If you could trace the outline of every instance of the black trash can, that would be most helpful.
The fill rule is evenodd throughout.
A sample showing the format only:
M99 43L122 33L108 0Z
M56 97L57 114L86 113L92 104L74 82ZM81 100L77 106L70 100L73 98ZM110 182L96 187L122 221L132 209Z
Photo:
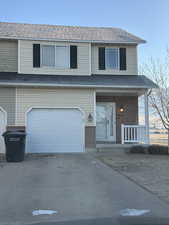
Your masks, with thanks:
M23 131L6 131L3 135L5 141L6 151L6 158L7 162L20 162L24 160L25 152L25 141L26 133Z

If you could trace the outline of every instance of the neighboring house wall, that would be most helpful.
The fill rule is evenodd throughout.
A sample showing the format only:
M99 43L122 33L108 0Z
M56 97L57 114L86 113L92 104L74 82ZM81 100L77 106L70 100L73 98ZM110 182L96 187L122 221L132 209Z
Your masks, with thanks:
M17 108L16 126L22 126L26 125L25 116L26 112L32 107L59 107L66 107L70 108L73 107L77 107L83 110L85 114L85 125L88 126L95 126L95 120L91 121L93 122L88 122L88 117L89 113L93 114L94 116L94 109L95 95L94 90L86 89L68 89L64 88L56 89L49 89L21 88L17 88L17 105L16 110Z
M115 102L116 104L116 141L117 143L121 143L121 124L132 125L138 124L138 97L136 96L97 96L96 101L99 102ZM124 112L120 113L120 107L123 106L124 108Z
M91 73L91 69L90 65L91 59L91 45L88 43L78 43L62 42L32 41L20 40L19 48L20 54L20 66L19 71L20 73L33 74L44 74L65 75L90 75ZM47 45L66 46L73 45L77 45L77 51L78 67L77 69L73 69L67 68L68 69L62 68L55 68L49 67L33 68L33 44L35 44L35 43Z
M0 40L0 72L17 72L18 64L18 46L17 41Z
M120 75L118 74L127 75L136 75L138 74L137 63L137 47L134 45L130 45L126 46L122 45L116 45L108 44L102 45L96 44L92 44L91 51L91 59L92 59L91 63L91 68L92 74L109 74ZM123 49L125 46L126 50L126 56L127 70L121 71L123 70L103 70L99 70L98 63L99 65L98 58L98 48L101 47L111 47L118 48L122 47Z
M15 125L15 116L16 108L15 110L16 96L16 88L0 88L0 105L7 113L7 125L10 126Z

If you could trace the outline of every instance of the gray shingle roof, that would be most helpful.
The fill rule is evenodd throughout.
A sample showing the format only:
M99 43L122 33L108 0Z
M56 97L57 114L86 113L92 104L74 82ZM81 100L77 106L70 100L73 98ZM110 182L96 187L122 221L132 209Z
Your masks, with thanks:
M105 27L91 27L69 26L64 26L48 25L34 24L12 23L0 22L0 38L17 39L23 39L44 40L48 40L55 41L59 40L64 41L70 40L71 41L87 42L106 43L131 43L135 44L144 43L145 41L119 28Z
M48 75L26 74L19 74L15 72L0 72L0 86L3 85L9 85L18 86L16 85L22 86L26 85L39 86L50 86L57 87L61 86L65 87L69 86L78 87L99 87L120 88L136 88L140 89L147 88L157 88L158 86L152 81L146 77L142 75L98 75L84 76L78 75L80 76L62 75Z

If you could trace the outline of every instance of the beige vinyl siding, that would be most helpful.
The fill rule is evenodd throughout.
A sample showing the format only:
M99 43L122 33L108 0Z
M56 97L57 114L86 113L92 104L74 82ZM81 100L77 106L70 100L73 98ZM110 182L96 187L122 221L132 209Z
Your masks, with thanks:
M15 125L15 111L16 95L16 88L0 88L0 105L7 113L7 125Z
M103 45L93 44L91 48L92 67L92 73L95 74L109 74L120 75L118 74L127 75L136 75L138 74L137 65L137 47L132 45L128 46L121 45L123 46L117 45L113 45L109 44L107 45ZM119 70L99 70L98 65L98 48L100 47L116 47L114 48L126 47L126 56L127 66L127 70L123 71Z
M26 113L30 108L35 107L50 107L66 107L70 108L73 107L77 107L83 110L85 114L85 124L88 125L93 125L95 121L91 122L87 122L87 118L90 112L94 115L94 90L80 89L44 89L22 88L17 88L17 110L16 125L18 126L22 126L26 125L25 117Z
M90 57L90 44L88 43L78 43L58 42L32 41L20 40L20 73L24 73L29 74L29 73L38 74L45 74L64 75L90 75L90 69L89 65ZM78 67L77 69L63 68L45 67L37 68L33 68L33 43L38 43L40 44L62 46L76 45L78 46L77 50L78 60Z
M0 40L0 72L17 72L18 62L18 46L17 41Z

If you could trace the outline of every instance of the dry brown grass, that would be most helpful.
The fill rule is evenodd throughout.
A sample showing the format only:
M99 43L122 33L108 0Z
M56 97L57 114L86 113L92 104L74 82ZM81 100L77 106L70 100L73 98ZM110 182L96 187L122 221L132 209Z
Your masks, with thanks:
M153 144L167 145L168 140L166 139L168 138L167 135L168 134L150 134L150 143Z

